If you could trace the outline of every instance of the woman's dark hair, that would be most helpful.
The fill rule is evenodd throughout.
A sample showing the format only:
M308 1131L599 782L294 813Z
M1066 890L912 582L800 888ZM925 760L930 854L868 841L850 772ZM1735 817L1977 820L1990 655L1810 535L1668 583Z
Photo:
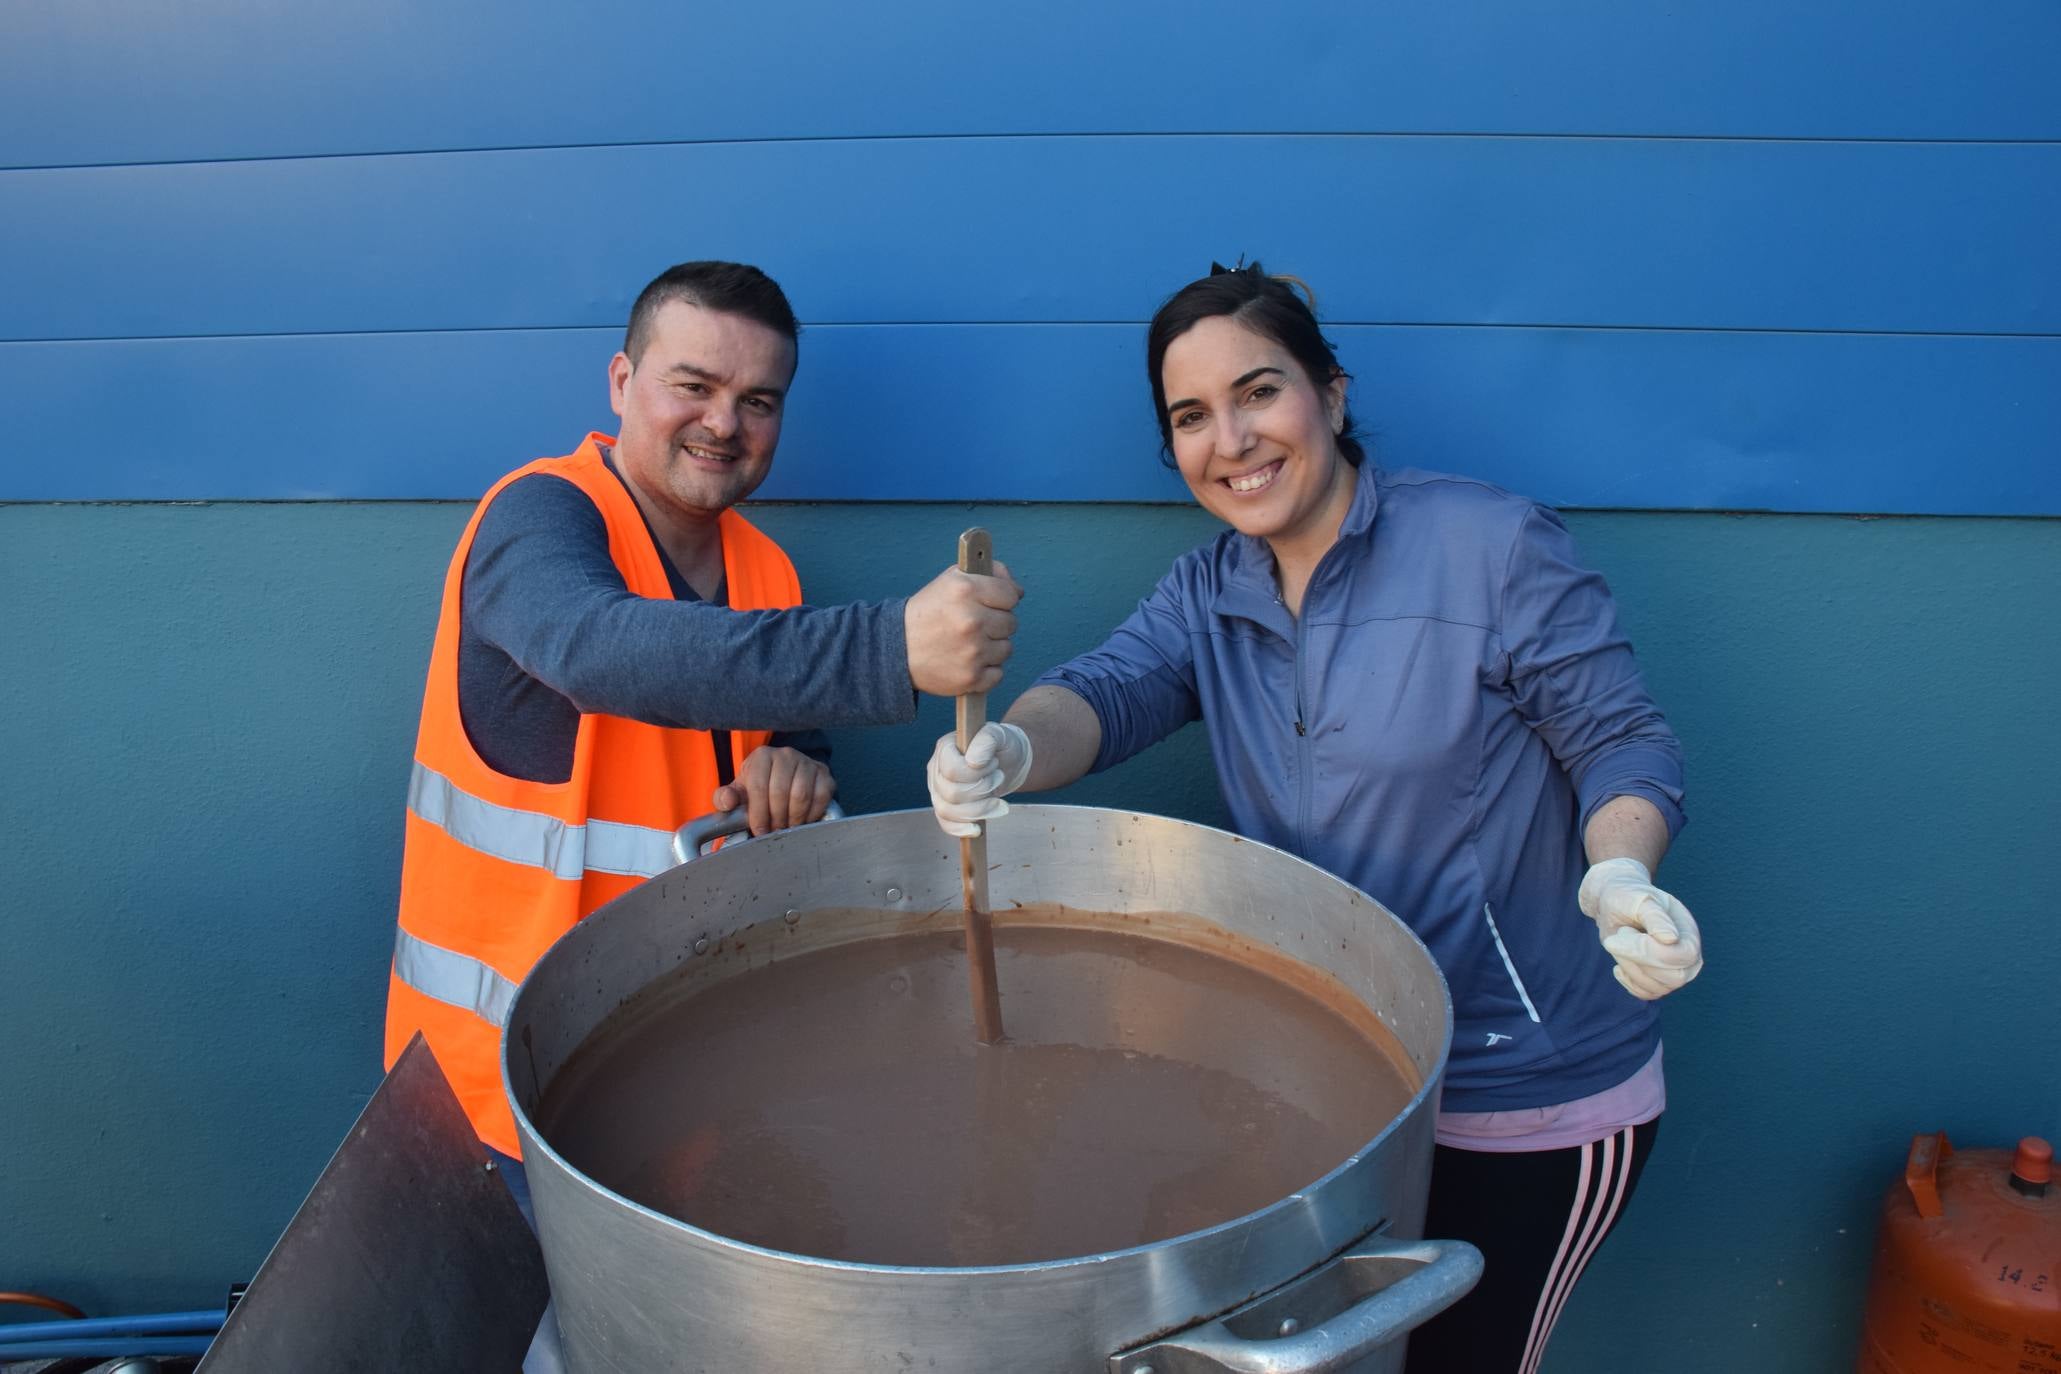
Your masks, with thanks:
M1314 298L1306 284L1291 276L1269 276L1256 261L1232 269L1213 263L1211 273L1188 284L1167 300L1155 314L1148 329L1147 363L1156 419L1162 438L1161 461L1173 468L1171 417L1167 413L1162 368L1165 353L1172 342L1207 317L1226 316L1283 346L1319 388L1346 373L1339 363L1332 345L1323 337L1314 313ZM1336 443L1348 462L1358 468L1366 456L1348 408Z
M786 296L777 283L756 266L717 260L699 260L673 265L650 282L639 295L631 311L623 350L634 364L641 361L657 313L669 302L680 301L714 312L739 315L781 334L798 347L799 325Z

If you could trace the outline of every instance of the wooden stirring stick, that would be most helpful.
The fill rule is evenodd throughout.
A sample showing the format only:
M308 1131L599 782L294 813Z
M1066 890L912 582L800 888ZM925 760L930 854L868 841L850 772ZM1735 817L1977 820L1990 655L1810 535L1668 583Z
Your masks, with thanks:
M972 1000L977 1037L982 1044L994 1044L1003 1038L998 981L995 963L988 882L985 822L977 822L977 834L960 839L966 941ZM986 529L973 528L959 537L958 567L962 572L989 575L992 563L992 541ZM956 743L963 754L986 722L985 693L970 693L956 698Z

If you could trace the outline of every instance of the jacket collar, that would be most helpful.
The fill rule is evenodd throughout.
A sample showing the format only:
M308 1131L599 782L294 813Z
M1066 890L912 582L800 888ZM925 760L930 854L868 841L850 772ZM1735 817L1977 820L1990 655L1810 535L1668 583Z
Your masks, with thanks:
M1264 539L1232 531L1229 541L1227 567L1211 609L1215 615L1251 620L1286 638L1294 638L1294 620L1280 599L1275 581L1275 558ZM1363 545L1371 539L1379 506L1380 472L1370 463L1362 463L1352 500L1342 522L1333 548L1351 542Z

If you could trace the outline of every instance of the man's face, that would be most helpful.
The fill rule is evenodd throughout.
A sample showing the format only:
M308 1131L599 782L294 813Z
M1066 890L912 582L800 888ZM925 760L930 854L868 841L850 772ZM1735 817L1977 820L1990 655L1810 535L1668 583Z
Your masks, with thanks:
M653 320L641 359L633 363L625 353L617 353L610 363L611 405L621 419L616 456L622 473L645 498L675 520L710 520L754 491L768 474L780 432L785 395L795 370L795 345L779 332L751 320L675 300L662 306Z

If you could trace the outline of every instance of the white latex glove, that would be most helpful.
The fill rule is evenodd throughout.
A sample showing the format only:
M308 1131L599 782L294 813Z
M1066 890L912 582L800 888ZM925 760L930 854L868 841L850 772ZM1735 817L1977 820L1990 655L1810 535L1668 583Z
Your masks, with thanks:
M1699 974L1703 965L1700 932L1687 907L1652 882L1649 870L1634 858L1620 857L1603 861L1590 867L1579 888L1578 905L1598 926L1601 942L1616 962L1614 977L1629 993L1644 1000L1655 1000L1685 985Z
M990 722L981 728L962 755L953 733L940 737L927 768L927 780L935 814L943 831L953 836L972 837L979 833L979 823L1005 815L1009 807L1000 798L1022 785L1031 767L1031 745L1023 729L1006 723Z

